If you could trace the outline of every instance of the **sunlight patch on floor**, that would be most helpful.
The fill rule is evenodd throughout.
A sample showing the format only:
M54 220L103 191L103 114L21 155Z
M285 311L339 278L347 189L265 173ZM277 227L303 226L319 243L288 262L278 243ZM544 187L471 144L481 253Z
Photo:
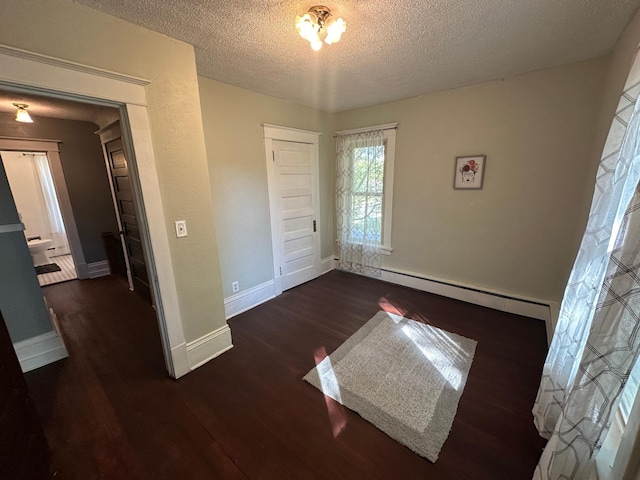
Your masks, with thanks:
M458 391L464 387L463 375L458 365L463 365L469 355L445 332L439 329L430 327L426 327L421 324L409 324L401 326L401 330L422 353L427 360L434 366L451 387Z
M333 437L337 438L346 425L347 421L342 407L333 400L333 398L341 402L340 388L329 357L327 355L325 347L323 345L314 352L315 361L320 379L325 401L327 412L332 429Z

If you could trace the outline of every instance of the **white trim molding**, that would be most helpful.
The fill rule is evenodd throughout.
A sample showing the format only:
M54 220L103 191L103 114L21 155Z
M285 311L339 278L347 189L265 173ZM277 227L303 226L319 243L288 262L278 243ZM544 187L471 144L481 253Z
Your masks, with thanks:
M329 272L330 271L335 269L337 265L337 262L334 257L330 256L332 257L327 257L321 260L321 274L324 274Z
M225 325L205 335L196 340L186 344L189 363L189 369L193 370L206 363L216 357L227 351L233 347L231 335L231 331L228 325Z
M263 123L264 138L267 139L306 143L316 144L319 142L318 137L322 135L322 133L294 128L293 127L281 126Z
M547 322L547 336L548 344L550 345L559 317L560 305L559 303L553 301L549 301L550 313L550 321Z
M186 342L184 342L171 348L171 356L173 360L173 366L175 374L175 379L183 376L191 371L189 364L189 359Z
M383 268L382 273L382 280L451 298L494 309L545 321L547 325L552 322L551 313L551 302L542 300L506 294L496 291L492 291L479 287L428 277L415 273L395 269Z
M109 275L111 273L110 270L109 264L107 260L101 260L103 261L94 262L87 264L88 275L91 279Z
M15 350L23 372L25 373L69 356L63 341L56 331L51 331L13 344Z
M267 301L272 299L276 296L274 279L266 282L224 299L224 303L226 320L253 308Z
M348 135L360 133L367 132L374 130L390 130L398 128L398 122L394 123L384 124L367 127L365 127L354 129L346 130L335 132L334 133L335 136L344 135Z
M102 99L113 100L123 103L146 105L146 95L143 88L151 82L146 80L105 70L4 45L0 45L0 57L2 57L2 80L17 85L33 87L37 90L46 89L55 92L62 92L72 94L78 98ZM10 85L2 88L12 89Z
M19 223L17 224L6 224L0 225L0 234L5 233L9 233L22 231L26 230L23 223Z

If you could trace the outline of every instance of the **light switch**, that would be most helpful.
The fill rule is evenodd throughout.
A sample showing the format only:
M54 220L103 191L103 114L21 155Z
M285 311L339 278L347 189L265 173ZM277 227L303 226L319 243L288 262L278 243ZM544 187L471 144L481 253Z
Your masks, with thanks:
M187 235L187 231L186 220L179 220L175 222L176 236L179 237L186 237Z

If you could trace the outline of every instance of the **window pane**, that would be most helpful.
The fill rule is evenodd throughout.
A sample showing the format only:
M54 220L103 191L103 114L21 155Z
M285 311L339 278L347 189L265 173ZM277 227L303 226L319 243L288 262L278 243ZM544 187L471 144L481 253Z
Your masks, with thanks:
M363 194L354 194L352 198L352 240L358 242L381 243L382 221L382 197L378 195L370 196Z
M629 415L639 388L640 382L640 361L637 361L633 368L632 368L630 376L622 392L620 403L620 408L625 425L629 418Z
M353 190L357 192L366 193L364 192L383 194L384 178L384 146L374 146L372 147L359 147L354 149L354 155Z
M384 183L384 146L372 146L370 147L358 147L354 149L353 202L353 211L352 236L354 241L373 243L381 243L382 233L382 198Z

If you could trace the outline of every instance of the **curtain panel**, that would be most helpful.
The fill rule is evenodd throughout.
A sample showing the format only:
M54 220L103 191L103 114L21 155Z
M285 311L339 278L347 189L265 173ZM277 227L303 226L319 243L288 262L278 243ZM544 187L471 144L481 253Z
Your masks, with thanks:
M338 257L338 269L375 277L381 277L382 218L384 186L385 140L383 129L352 134L338 135L336 142L337 153L336 162L336 214Z
M640 90L640 67L636 57L612 124L597 173L595 189L587 226L563 297L557 326L544 367L540 386L533 410L535 424L541 435L549 440L534 474L534 480L587 479L617 407L621 393L638 356L640 323L640 145L638 138L640 132L639 98Z
M32 155L33 161L39 178L48 217L52 242L55 249L55 255L69 254L70 250L60 207L58 201L54 183L49 164L46 154L37 153Z

